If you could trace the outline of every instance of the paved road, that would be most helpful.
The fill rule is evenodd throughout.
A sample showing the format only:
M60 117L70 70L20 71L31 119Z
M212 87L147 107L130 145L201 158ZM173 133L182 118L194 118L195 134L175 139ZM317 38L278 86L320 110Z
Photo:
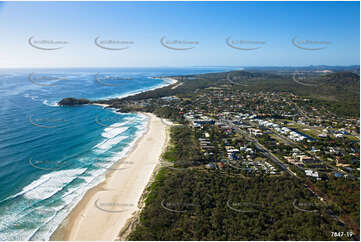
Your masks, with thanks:
M295 177L299 183L301 185L309 191L312 195L313 196L317 197L326 207L327 203L324 198L323 198L319 196L302 181L296 174L289 170L287 166L277 157L271 153L268 149L258 142L258 140L254 138L249 136L249 134L235 125L230 121L226 120L222 120L225 122L231 127L235 129L239 133L243 134L246 139L254 144L263 154L269 158L277 165L283 170L285 171L293 177ZM326 211L328 215L344 226L345 226L345 224L332 210L328 209Z
M244 136L247 140L252 142L256 147L257 149L261 150L261 151L265 156L269 158L281 168L281 170L285 170L287 172L292 176L298 177L296 175L287 168L287 166L268 150L268 149L258 142L258 140L252 137L250 137L248 133L242 130L237 126L235 125L230 121L223 120L228 123L227 124L238 132L244 135Z
M273 129L268 129L268 130L281 139L288 145L292 145L297 147L300 151L304 152L310 156L310 157L314 157L321 161L323 160L318 156L314 154L311 153L299 144L293 141L287 137L272 130ZM353 175L345 171L337 169L337 168L330 165L325 162L322 163L325 164L326 167L334 172L340 172L344 174L344 175L348 175L350 177ZM248 124L253 125L254 127L254 123L249 122ZM300 167L299 167L300 169L305 170L304 168Z

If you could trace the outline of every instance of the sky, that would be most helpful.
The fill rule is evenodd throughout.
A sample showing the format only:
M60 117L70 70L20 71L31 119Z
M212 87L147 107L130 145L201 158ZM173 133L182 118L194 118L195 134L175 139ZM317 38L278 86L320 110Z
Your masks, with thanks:
M110 67L177 67L200 66L297 66L320 65L360 65L360 9L359 2L0 2L0 68Z

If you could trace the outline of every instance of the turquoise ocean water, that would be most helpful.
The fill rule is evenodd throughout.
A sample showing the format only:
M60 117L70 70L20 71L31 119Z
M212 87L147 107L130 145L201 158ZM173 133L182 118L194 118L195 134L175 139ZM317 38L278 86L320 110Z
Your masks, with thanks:
M151 78L162 75L195 74L224 71L224 68L126 68L110 69L92 68L90 69L4 69L0 70L0 240L47 240L66 216L88 190L102 181L106 171L128 152L147 127L147 117L139 114L131 113L117 113L113 110L91 105L75 107L59 107L56 103L65 97L81 97L93 100L124 96L170 84L163 80Z

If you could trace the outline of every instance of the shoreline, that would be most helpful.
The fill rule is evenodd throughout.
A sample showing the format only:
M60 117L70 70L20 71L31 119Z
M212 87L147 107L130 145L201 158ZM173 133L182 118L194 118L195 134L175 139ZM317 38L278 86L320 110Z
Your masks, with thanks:
M150 191L147 190L153 183L155 180L158 172L162 166L161 161L161 157L160 157L158 162L155 167L149 180L138 202L138 206L139 210L135 213L134 213L132 217L128 219L127 223L122 227L116 239L116 241L126 241L128 236L133 230L139 222L140 216L141 213L145 206L145 201ZM170 131L169 126L173 125L173 123L164 124L167 126L166 129L166 136L165 145L163 145L162 150L162 155L166 150L170 140ZM160 120L164 123L163 119Z
M171 88L173 89L181 85L182 83L183 82L179 82L177 79L171 78L164 78L150 77L153 79L160 79L164 81L168 81L168 83L164 83L160 85L150 89L137 92L133 93L125 94L121 96L117 97L111 97L103 99L100 100L122 99L131 96L133 96L142 93L155 90L161 88L168 86L175 85L177 85ZM106 108L110 106L109 104L96 103L92 103L88 105L91 105L100 106L104 108Z
M107 104L93 103L89 105L99 106L105 108L109 107L111 105Z
M167 127L161 119L150 113L140 113L147 116L149 119L146 132L137 140L133 148L126 157L122 158L113 167L116 169L106 171L104 181L87 191L83 197L62 222L51 236L49 240L113 240L117 239L119 234L125 227L129 226L129 221L140 212L142 205L139 207L145 189L149 184L160 163L160 157L169 140L168 136Z
M136 91L135 92L122 95L118 96L112 96L105 98L100 99L102 100L121 99L131 96L133 96L142 93L155 90L161 88L177 84L179 82L177 79L171 78L165 77L167 78L155 77L150 77L148 78L155 79L159 79L167 82L165 83L159 84L159 85L149 89Z
M105 179L101 182L88 190L83 196L77 204L72 208L70 212L56 228L54 232L50 236L49 240L66 240L66 237L70 237L70 235L66 234L66 231L69 231L69 228L74 225L74 222L68 220L75 220L70 218L71 216L78 207L80 203L84 200L86 196L90 196L90 194L94 195L95 191L99 191L102 189L102 185L107 181L108 176L111 176L111 173L117 170L111 169L107 170L105 173ZM148 77L154 79L160 79L167 82L155 87L150 89L124 95L116 98L125 98L129 96L137 95L137 94L168 86L175 85L180 82L174 78L170 78ZM139 143L144 137L148 133L151 120L149 120L147 126L145 133L143 133L141 137L140 136L134 145L125 157L121 158L113 167L116 169L121 161L123 161L132 153L137 149ZM112 105L100 103L92 103L88 105L98 106L103 108L103 109L107 108ZM128 221L123 227L119 228L119 232L125 228L122 228L128 225ZM158 168L156 166L153 171L154 174ZM134 216L133 215L127 220L131 220ZM166 144L162 144L162 149L163 149ZM144 114L148 117L150 116L145 113L140 114ZM101 99L106 101L108 99Z

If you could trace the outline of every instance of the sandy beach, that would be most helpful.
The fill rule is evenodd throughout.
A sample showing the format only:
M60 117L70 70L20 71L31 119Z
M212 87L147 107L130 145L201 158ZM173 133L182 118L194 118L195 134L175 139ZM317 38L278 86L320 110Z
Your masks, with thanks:
M178 80L174 78L172 78L166 77L168 78L163 78L163 80L171 82L170 83L169 85L173 85L178 83Z
M155 168L159 162L159 159L168 139L167 134L167 125L160 119L154 115L146 113L149 118L148 129L144 135L140 138L134 148L125 158L120 160L112 169L107 172L105 181L88 191L82 199L58 228L52 236L51 240L86 240L90 241L99 240L115 240L122 229L130 218L136 214L139 209L137 206L142 194L150 179Z
M104 108L108 107L110 105L106 104L97 103L93 103L90 105L100 106Z

